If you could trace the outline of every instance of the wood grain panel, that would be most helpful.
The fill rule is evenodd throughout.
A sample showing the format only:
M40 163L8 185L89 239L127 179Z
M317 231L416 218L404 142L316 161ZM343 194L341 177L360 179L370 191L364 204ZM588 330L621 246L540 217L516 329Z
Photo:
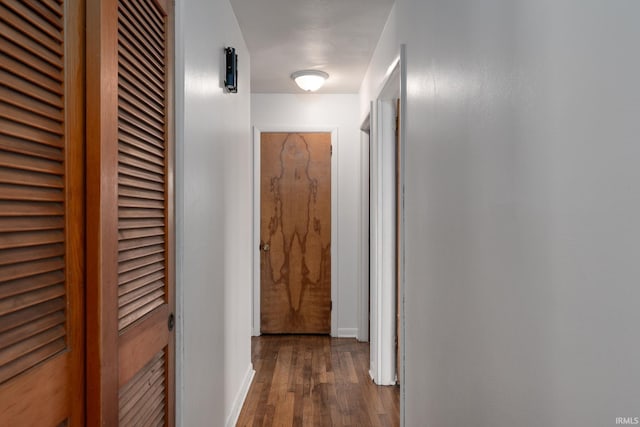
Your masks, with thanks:
M13 426L30 426L37 425L44 420L50 420L50 425L57 425L68 416L69 391L67 381L58 374L67 371L69 367L69 355L63 355L52 360L50 364L41 364L23 375L24 381L13 381L3 388L0 388L0 421L4 421L2 425ZM39 403L34 406L34 401Z
M263 333L330 333L331 282L331 133L261 133L261 329Z
M167 328L167 318L169 313L169 309L168 305L163 305L152 314L139 323L139 327L129 329L119 337L119 352L118 356L120 365L119 384L122 387L132 379L147 363L154 355L166 347L166 344L169 337L169 332Z
M83 394L84 390L84 250L84 183L84 2L80 0L40 1L3 0L0 4L0 425L80 425L84 420Z

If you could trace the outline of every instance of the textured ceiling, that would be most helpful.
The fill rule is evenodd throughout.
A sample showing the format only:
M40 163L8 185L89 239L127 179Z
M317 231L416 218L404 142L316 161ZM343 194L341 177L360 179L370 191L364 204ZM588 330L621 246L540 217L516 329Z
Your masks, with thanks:
M251 55L251 90L255 93L298 93L302 92L290 78L292 72L304 69L315 69L327 72L330 76L323 88L317 93L355 93L359 90L362 79L392 6L394 0L230 0ZM242 57L238 61L242 67Z

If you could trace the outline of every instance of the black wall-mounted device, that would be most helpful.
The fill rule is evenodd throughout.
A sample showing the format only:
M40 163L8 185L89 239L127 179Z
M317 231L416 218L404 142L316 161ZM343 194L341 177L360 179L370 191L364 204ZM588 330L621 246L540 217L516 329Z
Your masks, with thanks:
M226 64L225 83L224 81L225 86L229 92L233 93L237 93L237 78L238 74L237 67L237 55L235 52L235 48L231 47L225 48Z

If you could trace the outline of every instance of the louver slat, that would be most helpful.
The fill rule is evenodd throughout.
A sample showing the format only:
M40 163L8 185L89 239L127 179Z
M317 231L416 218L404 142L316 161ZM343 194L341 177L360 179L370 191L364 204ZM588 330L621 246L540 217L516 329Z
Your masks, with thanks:
M3 333L19 326L30 323L43 316L63 310L64 306L64 300L61 298L49 301L42 304L33 306L29 308L10 314L0 317L0 333Z
M119 18L124 27L128 28L137 41L138 41L143 45L148 45L152 47L151 53L158 58L159 63L164 64L164 58L163 43L154 36L155 31L149 28L142 16L138 14L136 8L128 3L122 3L121 5L123 10L126 10L126 13L120 13Z
M1 267L0 273L7 279L4 287L11 287L11 281L22 279L30 278L37 274L43 274L56 272L61 270L65 266L60 255L53 258L45 259L37 259L33 261L26 262L22 262L18 264ZM36 258L40 256L36 253L30 253L31 251L27 250L11 258L18 258L21 256L23 259ZM16 306L15 301L0 301L0 307L7 306ZM49 275L51 281L55 276Z
M22 49L38 57L42 60L58 69L63 69L62 49L50 49L51 44L43 41L42 39L32 38L26 35L31 29L25 28L20 31L16 30L13 25L20 26L20 22L15 21L10 23L12 26L8 25L4 22L0 21L0 32L4 37L15 45L15 49L10 49L6 52L12 56L16 55L16 50ZM4 11L6 15L2 15L4 19L9 20L11 16L9 11Z
M156 418L161 414L164 415L165 395L165 373L166 369L165 352L161 351L139 372L125 385L121 388L119 394L120 416L120 426L127 426L150 425L149 421Z
M0 233L15 231L25 231L48 230L53 230L62 228L64 226L64 222L62 218L54 216L51 217L44 216L40 217L35 217L31 218L21 217L0 217Z
M127 229L150 228L155 228L162 227L164 224L162 218L152 218L132 219L123 217L120 225L121 230Z
M50 1L44 0L38 1L29 1L28 6L42 18L50 23L55 26L58 26L59 19L62 15L61 5L55 3Z
M56 312L45 316L27 324L0 335L0 342L5 346L10 346L15 344L20 341L34 336L55 326L63 324L65 320L64 314L60 312Z
M37 203L33 202L31 203L8 201L0 200L0 218L9 218L14 217L17 221L18 217L54 216L58 216L62 217L64 214L64 209L62 204L42 203Z
M15 138L0 134L0 148L14 154L21 154L42 159L48 159L59 162L63 161L63 155L59 147L52 147ZM62 113L60 110L56 110L59 115L58 119L62 120ZM11 101L15 101L17 97L11 97L11 92L5 95L12 98ZM22 108L29 111L30 106L24 106ZM6 94L0 93L0 99ZM40 114L40 112L34 110L35 114ZM33 100L31 98L25 97L25 99ZM37 106L42 106L41 104Z
M64 149L65 141L63 68L64 40L60 5L47 6L39 3L7 0L0 5L0 188L0 385L35 366L66 348L65 227L65 156Z
M173 335L167 327L167 321L173 309L172 252L171 243L173 234L172 217L171 174L172 149L170 135L172 131L170 103L172 98L170 58L172 54L170 30L170 2L153 0L117 0L117 13L112 14L117 21L118 103L117 137L118 141L117 162L118 179L117 194L117 237L117 314L119 373L119 390L118 425L123 426L172 426L174 416L173 389Z
M154 73L159 79L163 79L164 73L164 66L162 58L160 58L153 46L146 46L143 41L136 38L135 30L128 26L126 22L119 20L119 39L120 45L126 48L130 51L140 55L141 56L135 55L144 65L149 71ZM164 97L164 93L159 93L160 97Z
M119 238L119 330L123 329L146 316L165 302L166 247L165 160L165 79L163 35L154 34L160 28L152 25L154 15L139 13L154 5L143 5L144 0L118 2L119 95L118 116L119 140L118 172ZM151 245L146 239L157 238ZM155 109L148 107L155 104Z
M65 295L65 291L64 286L62 284L53 286L28 292L29 293L22 293L14 296L10 299L0 301L0 316L4 316L8 314L16 313L27 308L40 304L47 301L62 297Z
M121 144L120 149L121 152L135 158L155 164L161 167L164 167L164 160L161 156L157 156L150 152L151 148L148 144L144 145L137 141L137 143L129 144Z
M0 149L0 167L10 168L14 170L20 170L34 172L38 172L53 175L61 176L64 172L62 162L56 160L52 158L50 159L21 154L17 154Z
M0 98L6 103L43 117L59 122L63 121L63 116L61 111L36 100L30 97L9 90L8 88L0 87ZM4 145L8 146L10 141L6 141Z
M48 76L32 68L24 63L29 61L24 61L24 58L19 58L25 62L22 62L14 59L4 54L2 56L2 63L1 67L5 70L18 74L24 80L48 91L51 91L58 95L63 95L63 88L59 79Z
M164 125L157 115L146 111L146 107L128 93L124 91L120 94L120 107L124 110L128 111L142 120L148 125L151 126L161 133L164 132ZM164 153L160 149L156 149L152 152L160 157L164 157Z
M136 188L158 191L164 191L164 186L160 183L155 182L151 182L147 180L138 179L123 174L119 176L119 184L125 186Z
M0 365L0 383L8 380L14 376L16 372L23 372L32 367L65 349L66 345L64 338L61 337L40 347L35 348L24 356L14 360L10 363L4 365Z
M60 189L64 187L64 183L61 177L43 174L32 173L18 170L0 168L0 182L17 185L50 188L56 188Z
M159 270L135 280L133 280L125 284L120 285L118 290L120 296L125 295L130 292L133 292L140 288L147 286L151 283L155 282L164 283L163 279L165 278L163 270Z
M59 28L57 20L50 21L44 19L37 13L23 4L14 0L5 0L4 2L5 6L13 10L14 13L44 33L49 37L59 43L63 41L63 38Z
M40 86L28 83L24 80L16 75L6 71L3 67L0 67L0 82L15 91L16 96L24 95L29 97L36 101L38 101L55 108L59 105L59 91L58 87L44 89ZM27 55L21 59L22 62L37 70L39 64L35 59L31 61L31 56ZM2 48L4 44L0 38L0 48ZM7 98L10 99L14 97L14 95L8 95Z
M142 87L137 87L126 80L126 76L121 73L119 85L120 93L127 93L140 102L145 104L147 111L156 113L160 116L164 116L163 106L162 102L155 99L152 94L148 92L146 88Z
M21 110L23 109L0 104L0 117L2 117L15 122L42 130L58 135L63 135L64 131L63 127L59 121L36 116L32 112Z

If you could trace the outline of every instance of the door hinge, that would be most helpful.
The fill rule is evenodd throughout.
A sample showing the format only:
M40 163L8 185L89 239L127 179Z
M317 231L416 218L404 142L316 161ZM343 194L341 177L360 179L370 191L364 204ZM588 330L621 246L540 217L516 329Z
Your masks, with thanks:
M333 301L330 301L330 311L332 311L333 307Z
M330 149L330 155L334 154L333 153L333 147L331 144Z

